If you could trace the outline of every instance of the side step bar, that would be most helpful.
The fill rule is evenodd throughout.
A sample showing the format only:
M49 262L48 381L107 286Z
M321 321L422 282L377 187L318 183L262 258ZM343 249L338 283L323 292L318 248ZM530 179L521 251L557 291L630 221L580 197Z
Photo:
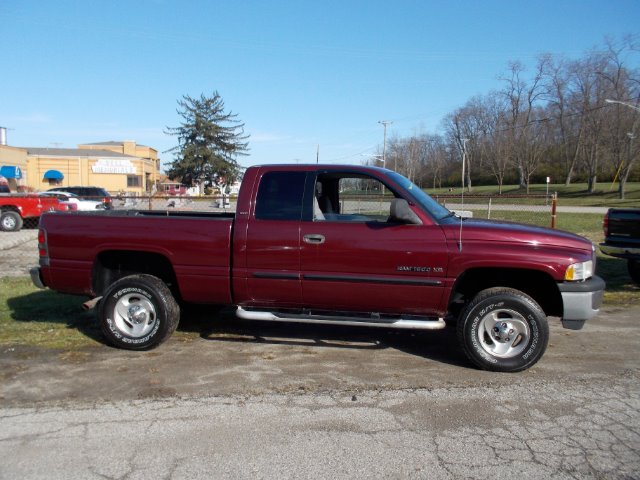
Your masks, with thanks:
M439 330L445 328L446 324L443 318L419 320L415 318L402 318L384 319L374 316L369 317L320 315L310 313L288 313L252 310L246 310L241 307L237 307L236 316L243 319L252 320L314 324L358 326L374 327L396 329L429 330Z

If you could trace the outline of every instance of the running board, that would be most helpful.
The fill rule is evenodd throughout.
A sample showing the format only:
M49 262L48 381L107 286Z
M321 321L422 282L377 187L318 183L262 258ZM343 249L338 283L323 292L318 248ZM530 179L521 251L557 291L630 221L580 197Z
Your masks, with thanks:
M414 318L408 319L403 317L390 319L382 319L374 315L370 317L318 315L311 313L286 313L266 311L250 310L246 310L241 307L237 307L236 316L243 319L250 320L314 324L374 327L396 329L425 330L439 330L445 328L446 324L444 319L440 318L436 320L432 319L418 320Z

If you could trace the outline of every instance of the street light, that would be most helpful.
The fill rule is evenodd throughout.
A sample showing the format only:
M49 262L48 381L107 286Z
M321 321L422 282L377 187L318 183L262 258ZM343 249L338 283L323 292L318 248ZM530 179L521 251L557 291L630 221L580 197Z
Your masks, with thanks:
M627 107L640 112L640 107L633 105L629 103L616 100L609 99L605 99L605 102L611 104L619 104Z
M379 121L378 123L384 126L384 130L383 151L383 168L386 168L386 138L387 126L393 123L394 122L390 121L385 120L383 121Z
M465 183L465 172L467 152L467 148L466 146L469 139L465 138L461 139L462 143L463 151L462 174L462 189L464 193Z

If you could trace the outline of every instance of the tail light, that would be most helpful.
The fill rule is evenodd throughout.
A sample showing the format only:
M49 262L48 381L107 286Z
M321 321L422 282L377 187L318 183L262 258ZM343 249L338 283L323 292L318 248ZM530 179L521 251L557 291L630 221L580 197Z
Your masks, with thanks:
M607 212L603 220L603 228L604 236L607 237L609 236L609 212Z
M49 256L46 230L41 228L38 232L38 244L39 264L42 266L49 266Z

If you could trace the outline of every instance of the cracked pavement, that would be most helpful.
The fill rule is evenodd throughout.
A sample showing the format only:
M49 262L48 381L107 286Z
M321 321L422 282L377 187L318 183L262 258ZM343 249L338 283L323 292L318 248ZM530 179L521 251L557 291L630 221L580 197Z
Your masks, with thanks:
M357 329L278 325L240 321L206 311L189 312L190 321L162 347L148 352L127 352L100 345L74 352L47 351L19 347L0 350L0 479L196 479L427 478L450 479L640 479L640 306L626 307L609 305L579 333L561 329L556 318L550 321L550 345L543 359L530 370L513 375L474 370L457 348L452 330L414 334ZM22 245L3 250L15 258L15 274L25 271L34 247Z
M124 479L167 478L467 478L471 479L554 478L637 478L640 471L640 409L639 386L636 376L621 377L611 382L600 379L558 383L536 382L513 386L507 377L500 385L468 388L454 387L432 389L294 394L151 399L97 404L70 404L41 407L1 409L0 430L1 478L97 478Z

